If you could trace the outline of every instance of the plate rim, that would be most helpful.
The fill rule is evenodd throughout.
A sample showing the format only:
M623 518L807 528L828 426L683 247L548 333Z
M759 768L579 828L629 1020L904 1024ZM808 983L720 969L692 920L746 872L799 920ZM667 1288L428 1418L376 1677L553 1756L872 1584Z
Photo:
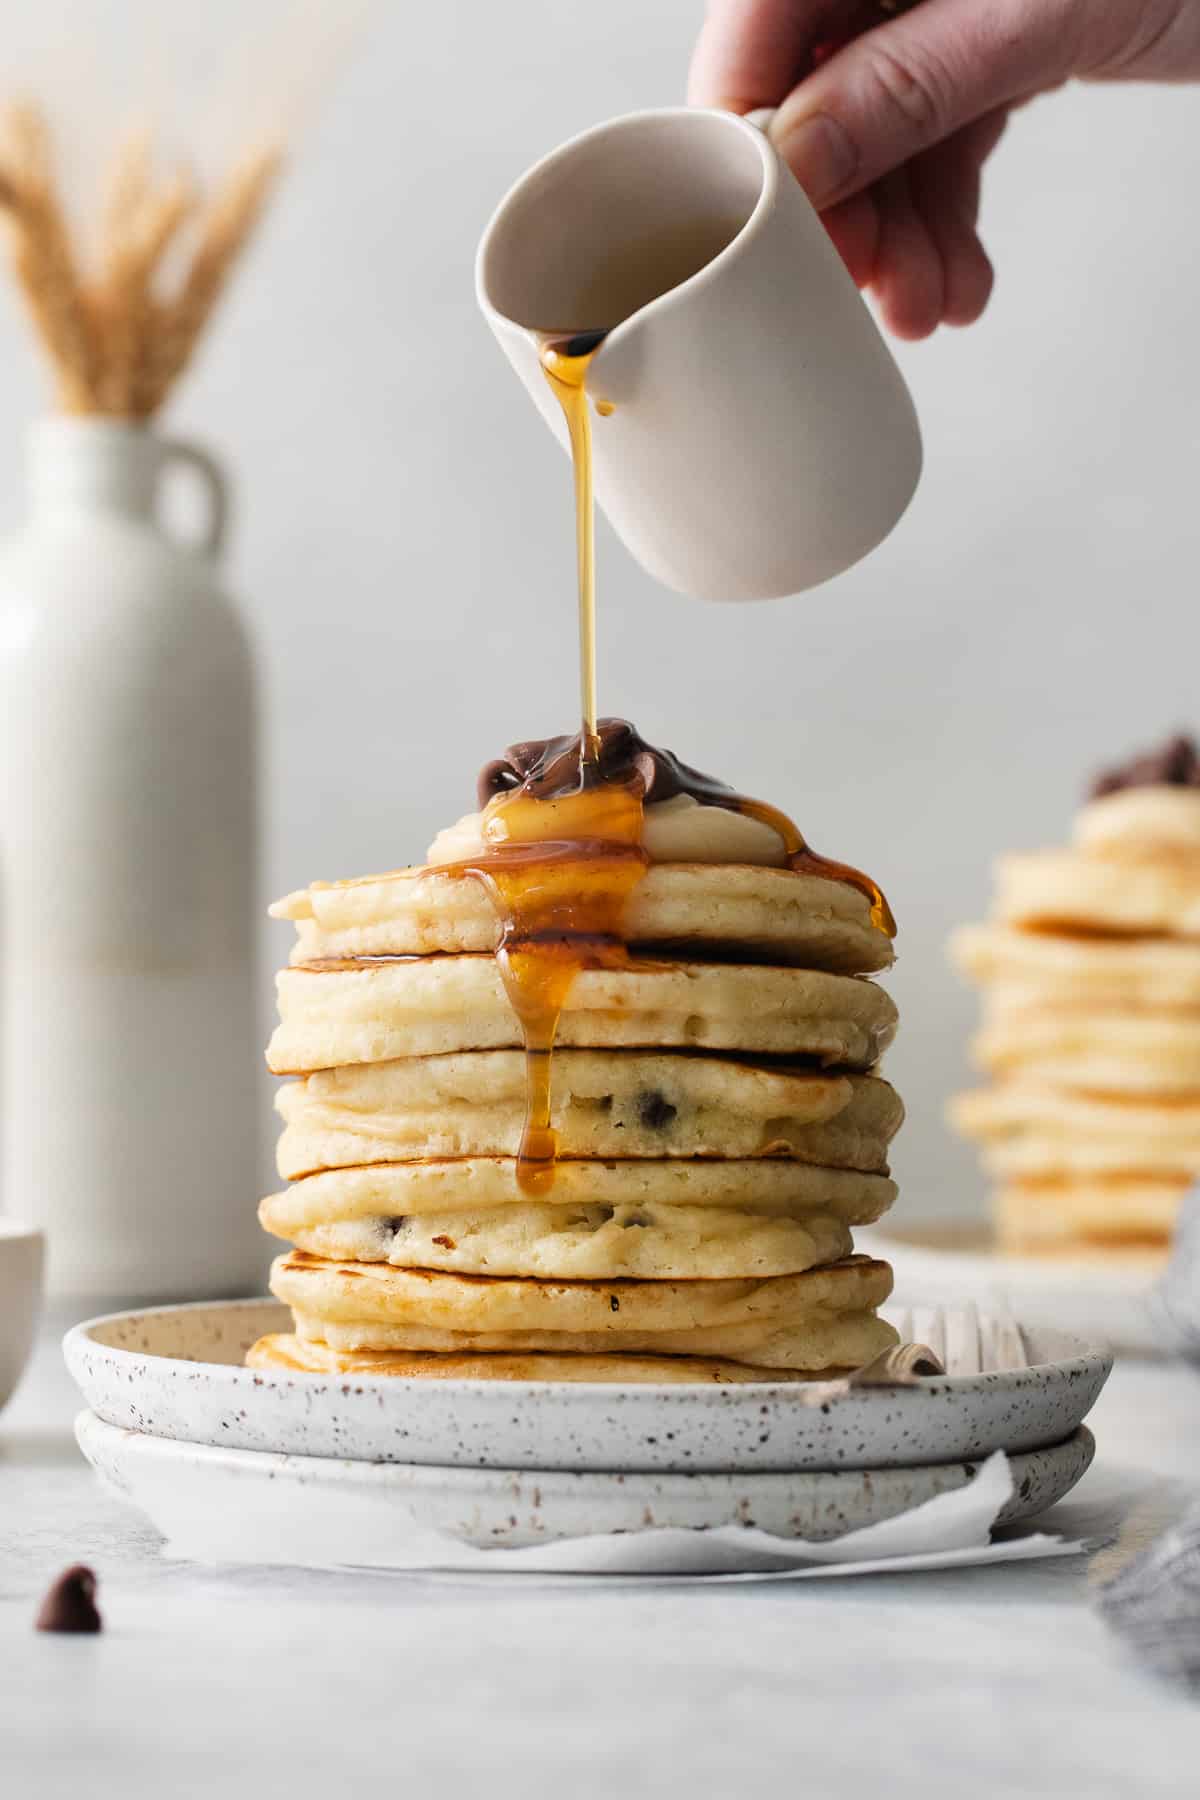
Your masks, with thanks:
M807 1404L801 1397L811 1384L773 1381L705 1385L607 1382L568 1383L551 1379L496 1382L480 1378L451 1378L437 1383L440 1391L478 1395L500 1391L523 1396L549 1392L585 1392L588 1396L677 1402L680 1396L720 1396L725 1403L737 1395ZM281 1306L270 1294L232 1299L204 1300L119 1309L81 1321L68 1328L60 1344L70 1375L78 1382L75 1359L94 1351L132 1363L140 1360L204 1370L231 1382L251 1372L244 1363L226 1363L167 1356L152 1351L102 1343L92 1335L98 1328L131 1319L158 1319L196 1312L231 1312L252 1307ZM924 1377L899 1389L906 1393L951 1385L955 1391L965 1390L966 1385L1027 1378L1043 1382L1049 1370L1061 1379L1074 1380L1103 1367L1102 1386L1112 1371L1114 1351L1052 1327L1037 1327L1055 1334L1076 1347L1073 1353L1058 1360L1028 1364L1021 1368L955 1376ZM351 1379L336 1372L297 1370L253 1372L256 1387L277 1386L280 1381L327 1384ZM414 1389L428 1393L431 1384L418 1377L374 1375L355 1372L352 1385L398 1393ZM895 1394L896 1387L854 1390L829 1397L832 1405L872 1393ZM985 1304L978 1309L985 1318L989 1310Z
M251 1469L263 1474L283 1468L337 1479L331 1470L375 1471L363 1478L387 1486L389 1478L400 1474L428 1487L447 1486L466 1492L511 1478L546 1488L558 1483L579 1488L592 1483L626 1491L642 1483L685 1489L690 1484L721 1483L740 1486L766 1484L781 1488L786 1484L829 1482L852 1484L866 1476L903 1478L934 1469L969 1469L976 1472L994 1451L974 1457L953 1457L908 1464L821 1469L679 1470L616 1470L535 1468L406 1462L377 1462L355 1457L323 1457L303 1453L250 1449L162 1437L111 1423L86 1405L75 1416L71 1425L78 1442L80 1430L97 1429L101 1435L135 1441L138 1451L165 1462L194 1459L209 1465ZM1096 1436L1084 1420L1058 1441L1024 1450L1004 1451L1010 1465L1075 1447L1089 1451L1089 1467L1096 1457Z

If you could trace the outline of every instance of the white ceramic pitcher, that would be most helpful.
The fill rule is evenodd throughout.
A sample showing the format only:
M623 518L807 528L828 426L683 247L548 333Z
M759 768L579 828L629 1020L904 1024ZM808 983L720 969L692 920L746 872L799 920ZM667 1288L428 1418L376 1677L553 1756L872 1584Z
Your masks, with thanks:
M915 489L921 466L920 436L910 395L881 335L804 193L761 129L732 113L675 107L630 115L583 133L535 166L508 194L486 229L477 258L477 296L496 337L553 430L565 442L564 416L540 369L536 332L612 328L589 368L588 390L604 411L593 423L596 498L636 559L666 586L703 599L754 599L796 593L845 570L876 546L898 521Z
M116 420L55 418L38 425L32 442L30 520L0 553L0 1006L4 1021L0 1118L0 1207L45 1227L50 1293L60 1298L195 1297L255 1289L265 1260L256 1220L257 1068L254 968L255 745L253 665L245 632L215 572L226 503L221 472L204 453ZM182 545L157 524L161 473L182 461L202 480L210 505L205 541Z

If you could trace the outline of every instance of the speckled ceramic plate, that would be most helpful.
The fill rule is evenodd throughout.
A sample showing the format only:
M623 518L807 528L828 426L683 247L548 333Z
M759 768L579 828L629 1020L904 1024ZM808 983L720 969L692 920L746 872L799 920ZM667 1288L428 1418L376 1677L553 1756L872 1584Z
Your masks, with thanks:
M856 1236L856 1247L891 1262L895 1272L894 1301L908 1305L952 1302L969 1293L981 1307L1004 1308L1030 1326L1051 1325L1092 1343L1142 1355L1163 1353L1162 1326L1152 1304L1155 1287L1162 1274L1162 1259L1134 1252L1126 1258L1040 1258L1000 1253L986 1224L893 1225L889 1223Z
M895 1516L974 1480L977 1464L958 1462L874 1471L654 1474L448 1468L284 1456L187 1444L114 1427L85 1412L75 1423L81 1449L103 1478L148 1515L176 1555L211 1562L285 1562L309 1566L456 1567L456 1546L479 1550L517 1549L604 1534L751 1526L773 1537L821 1542ZM1085 1474L1095 1451L1091 1434L1082 1427L1063 1443L1010 1457L1013 1492L996 1519L1003 1525L1038 1514L1063 1496ZM636 1566L636 1551L621 1567Z
M856 1390L822 1402L805 1385L763 1384L703 1387L416 1380L256 1372L240 1366L246 1347L262 1333L283 1328L288 1316L274 1302L252 1301L169 1307L93 1320L71 1330L65 1341L66 1360L92 1411L109 1423L155 1437L250 1451L462 1468L663 1472L871 1470L981 1458L995 1449L1023 1452L1064 1441L1087 1415L1112 1367L1109 1355L1050 1330L1027 1332L1024 1344L1032 1366L925 1380L911 1386Z

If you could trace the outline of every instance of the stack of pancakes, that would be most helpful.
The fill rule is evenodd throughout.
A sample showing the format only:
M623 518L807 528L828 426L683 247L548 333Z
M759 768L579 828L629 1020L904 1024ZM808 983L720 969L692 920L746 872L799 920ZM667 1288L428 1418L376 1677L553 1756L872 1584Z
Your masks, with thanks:
M992 922L959 932L952 945L957 962L985 991L985 1013L974 1053L994 1085L960 1097L951 1105L954 1123L983 1146L985 1164L998 1180L996 1207L1001 1244L1016 1252L1160 1259L1168 1246L1182 1195L1200 1172L1200 776L1192 746L1180 740L1102 779L1078 818L1071 847L1001 858Z
M894 1090L873 1071L897 1024L892 999L866 976L892 961L865 895L846 883L776 867L657 862L650 865L625 908L626 965L580 968L566 996L550 1072L558 1158L548 1190L531 1196L516 1179L527 1092L522 1033L495 960L499 922L486 886L460 871L426 866L366 880L311 886L272 909L297 924L298 944L277 985L281 1020L267 1055L272 1071L298 1078L280 1092L279 1170L291 1185L262 1203L262 1224L294 1247L273 1265L272 1290L293 1309L295 1333L263 1339L250 1353L254 1365L434 1376L676 1381L795 1379L858 1367L896 1341L874 1310L891 1289L888 1265L853 1254L852 1227L876 1221L895 1198L886 1156L903 1111Z

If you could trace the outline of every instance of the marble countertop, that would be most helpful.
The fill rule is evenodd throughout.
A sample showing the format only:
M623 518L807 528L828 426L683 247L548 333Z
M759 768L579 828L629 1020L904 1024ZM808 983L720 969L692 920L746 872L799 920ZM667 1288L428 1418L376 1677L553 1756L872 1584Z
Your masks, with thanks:
M1094 1556L913 1575L767 1585L552 1584L521 1577L339 1576L283 1570L221 1571L164 1562L153 1529L97 1485L75 1448L69 1424L78 1404L49 1338L0 1425L0 1787L17 1800L48 1797L333 1796L382 1790L441 1800L652 1795L809 1796L1006 1796L1138 1800L1194 1793L1200 1708L1133 1668L1089 1606L1089 1588L1200 1491L1200 1373L1166 1365L1120 1363L1091 1420L1100 1447L1092 1472L1049 1523L1117 1540ZM97 1639L36 1635L31 1617L50 1577L77 1559L97 1569L107 1630Z

